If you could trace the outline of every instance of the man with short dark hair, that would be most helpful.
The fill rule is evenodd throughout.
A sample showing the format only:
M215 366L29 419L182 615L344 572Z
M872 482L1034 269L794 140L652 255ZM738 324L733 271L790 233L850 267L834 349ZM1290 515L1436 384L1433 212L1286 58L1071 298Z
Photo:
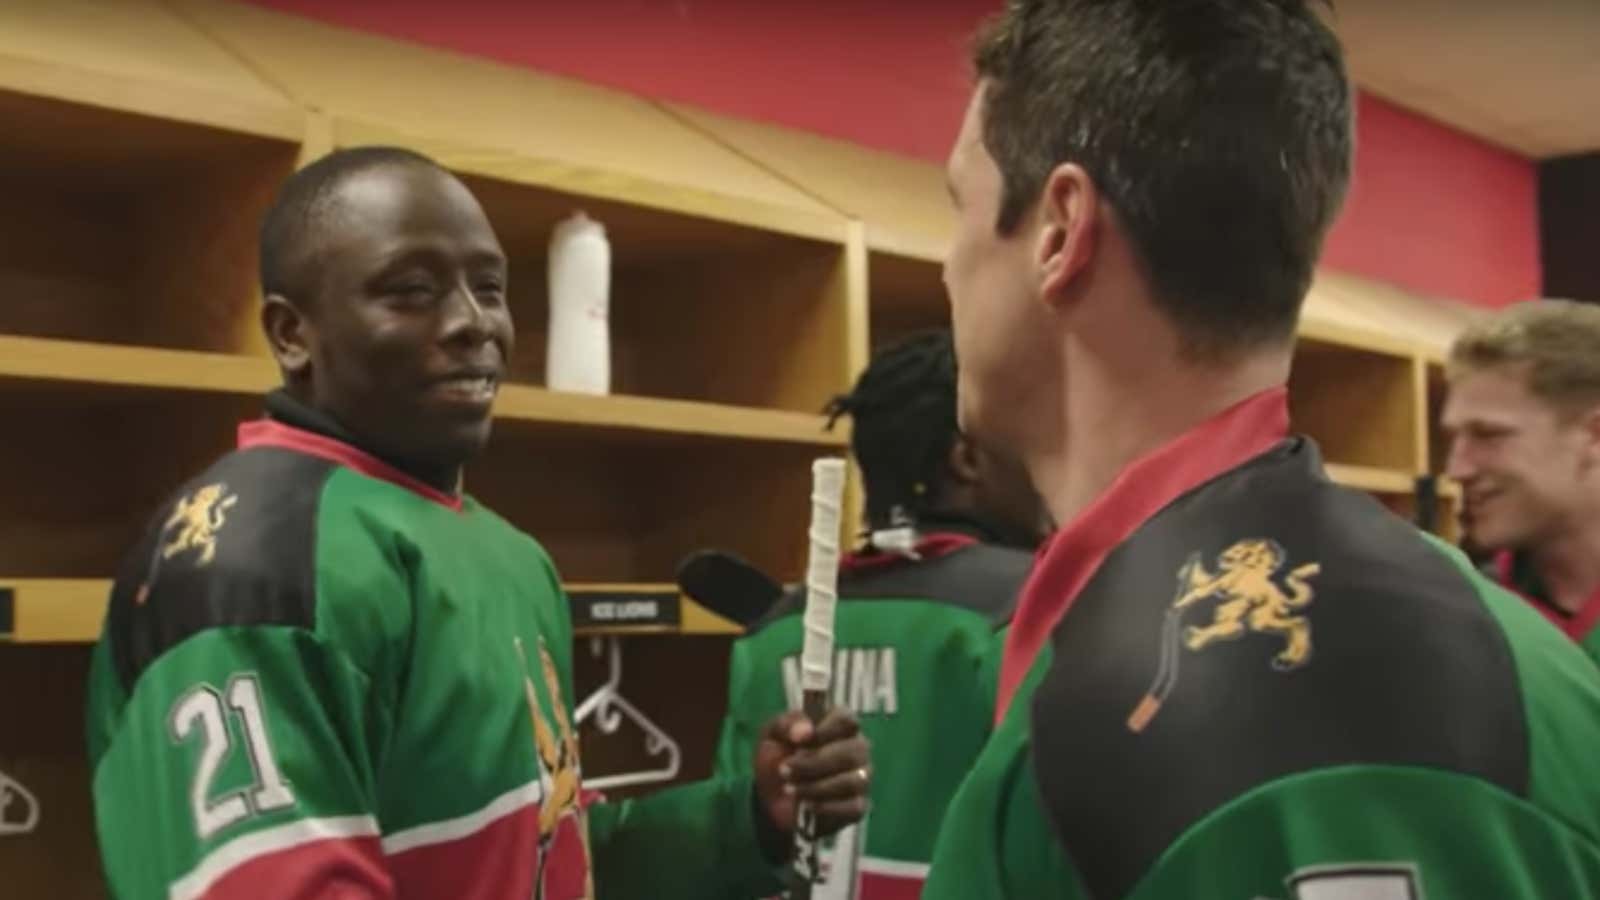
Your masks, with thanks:
M978 43L977 85L948 167L958 222L945 267L959 360L962 429L1018 451L1060 527L1039 557L1015 612L1000 673L996 731L946 814L924 900L1018 897L1220 900L1454 897L1536 898L1590 896L1600 880L1600 792L1590 757L1600 742L1600 671L1531 609L1480 576L1462 554L1327 478L1314 442L1290 433L1285 389L1299 309L1350 174L1351 94L1338 41L1304 0L1015 0Z
M1044 530L1044 511L1019 462L973 443L956 426L956 367L948 329L905 337L878 353L850 391L830 404L832 415L851 417L851 448L865 484L865 527L861 545L841 560L836 618L833 702L856 714L876 753L895 762L877 770L870 813L863 822L840 833L823 854L828 882L812 895L817 900L890 900L915 896L922 884L945 807L991 731L999 637ZM750 772L751 751L770 717L801 706L800 653L803 643L803 592L793 591L734 645L730 666L729 707L718 752L718 772L737 776Z
M334 152L292 176L262 226L263 324L285 384L266 399L267 416L240 427L239 446L188 483L154 518L119 573L92 668L87 721L97 826L110 892L121 898L451 898L457 900L701 897L718 890L749 898L777 888L798 801L814 802L824 831L860 820L870 779L866 746L852 717L839 711L813 727L798 714L775 718L761 732L753 778L712 780L613 805L584 792L572 703L570 614L555 567L540 545L460 490L462 468L490 437L491 408L514 342L504 253L482 209L462 182L425 157L390 147Z
M1520 594L1600 661L1600 495L1600 305L1554 299L1519 303L1474 322L1453 341L1447 368L1449 391L1440 421L1451 442L1446 474L1463 486L1465 531L1474 546L1492 554L1493 577Z

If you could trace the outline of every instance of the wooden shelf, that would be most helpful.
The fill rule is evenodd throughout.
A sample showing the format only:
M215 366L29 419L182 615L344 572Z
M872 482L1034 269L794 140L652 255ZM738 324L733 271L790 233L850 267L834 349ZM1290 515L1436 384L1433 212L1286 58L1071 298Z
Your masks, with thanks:
M0 642L16 644L59 644L92 643L99 637L112 584L109 579L37 579L0 577L0 626L9 623L9 630L0 629ZM578 636L668 634L691 635L737 635L743 628L681 594L671 584L578 584L563 586L575 598L587 594L622 594L655 599L678 605L678 625L591 626L574 629Z
M844 218L797 188L641 98L584 83L413 44L349 31L248 5L207 0L174 0L173 5L198 27L300 103L335 119L335 142L399 142L439 157L453 168L480 175L842 243L845 230Z
M821 415L636 397L565 394L523 385L506 385L497 404L495 435L487 451L466 468L469 491L546 545L566 575L576 580L650 582L670 578L677 560L691 547L740 541L763 568L793 575L803 566L810 463L816 456L842 454L849 430L827 431ZM142 524L173 487L234 446L237 422L260 415L260 394L278 382L272 362L259 358L0 336L0 418L29 424L0 445L0 491L13 515L0 517L0 571L38 577L87 577L111 570ZM104 447L124 447L109 466Z
M12 0L0 6L0 91L99 107L163 120L298 142L305 132L305 112L239 61L156 0L119 0L113 3L90 0ZM149 149L141 134L117 130L115 140L89 140L75 148L80 152L108 154ZM25 135L28 129L20 126L8 101L1 101L9 141Z
M1325 468L1332 480L1342 485L1371 493L1397 495L1415 493L1415 476L1405 471L1334 463L1326 463Z
M941 264L955 220L946 195L943 170L937 165L799 131L727 117L685 105L663 104L665 108L797 186L835 210L863 222L868 250L926 263Z
M1485 314L1486 310L1453 300L1421 296L1394 286L1344 273L1324 270L1318 273L1307 300L1306 317L1328 328L1341 328L1362 346L1376 348L1381 346L1398 347L1401 351L1419 354L1426 360L1440 363L1444 360L1450 343L1462 329Z
M873 347L880 347L912 332L933 328L949 328L950 310L940 263L873 250L868 257L870 312L870 336Z
M1415 357L1339 342L1303 339L1297 346L1288 383L1292 427L1315 438L1330 463L1412 472L1426 471L1427 458L1426 437L1418 428L1424 401L1417 381Z
M850 283L844 246L492 178L463 174L464 179L484 207L511 262L509 301L517 329L517 347L510 367L515 381L538 382L544 375L549 314L547 291L547 246L556 224L579 209L604 226L612 257L609 325L613 392L816 413L834 393L846 388L851 376L847 348Z
M152 2L104 3L93 0L25 0L0 6L0 183L8 201L0 232L0 333L124 342L229 352L250 346L254 329L257 222L277 184L292 171L304 136L306 113L259 81L248 69L161 6Z
M0 627L0 641L15 643L91 643L98 639L104 618L111 583L110 579L16 579L0 578L0 625L9 625L8 629Z
M494 415L500 420L550 425L623 434L721 438L796 444L821 448L843 447L848 438L846 429L825 430L825 419L818 415L629 396L595 396L550 391L532 386L509 384L502 387ZM258 395L279 383L276 367L270 359L231 355L0 335L0 378L46 383Z

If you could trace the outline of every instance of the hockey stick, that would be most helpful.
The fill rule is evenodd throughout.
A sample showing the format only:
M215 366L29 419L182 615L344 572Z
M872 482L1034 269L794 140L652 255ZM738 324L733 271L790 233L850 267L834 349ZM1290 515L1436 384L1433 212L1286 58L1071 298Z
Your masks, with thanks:
M783 595L784 587L764 571L730 552L712 549L704 549L692 553L680 563L677 573L677 583L680 590L694 601L742 626L749 626L762 618Z
M814 725L821 722L828 710L832 670L841 508L845 474L844 459L822 458L813 461L803 648L801 656L801 679L804 713ZM810 900L813 885L822 882L816 809L804 801L797 806L791 900Z
M1157 713L1177 681L1180 629L1183 611L1176 606L1188 592L1192 567L1198 563L1192 556L1182 567L1179 572L1175 599L1166 614L1162 629L1160 653L1157 673L1148 691L1128 718L1127 727L1135 733L1142 732Z

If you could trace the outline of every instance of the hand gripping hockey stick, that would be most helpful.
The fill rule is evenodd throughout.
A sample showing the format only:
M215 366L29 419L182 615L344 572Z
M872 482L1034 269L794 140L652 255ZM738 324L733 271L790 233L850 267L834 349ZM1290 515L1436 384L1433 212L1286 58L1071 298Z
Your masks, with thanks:
M828 712L832 671L841 510L846 469L844 459L822 458L813 461L803 646L801 657L801 680L804 713L815 726ZM817 815L810 803L801 803L797 808L790 900L811 900L813 885L822 882Z

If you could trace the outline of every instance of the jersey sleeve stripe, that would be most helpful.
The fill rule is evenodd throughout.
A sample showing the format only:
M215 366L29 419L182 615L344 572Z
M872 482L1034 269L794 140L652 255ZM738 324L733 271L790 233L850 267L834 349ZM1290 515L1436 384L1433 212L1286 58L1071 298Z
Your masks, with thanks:
M930 869L930 864L863 856L858 866L862 872L897 878L926 879Z
M541 782L536 780L501 794L482 809L456 818L421 825L396 832L383 838L382 847L386 855L393 856L422 847L466 838L483 830L498 820L525 808L536 805L542 800L543 790Z
M863 856L858 863L860 896L864 900L919 900L930 868L927 864Z
M861 871L859 881L859 897L863 900L920 900L925 879L918 877L904 877L881 874L868 871Z
M377 837L380 829L376 821L371 815L299 820L233 839L210 853L191 871L170 884L168 895L170 900L200 900L229 873L257 859L328 841L342 841Z

